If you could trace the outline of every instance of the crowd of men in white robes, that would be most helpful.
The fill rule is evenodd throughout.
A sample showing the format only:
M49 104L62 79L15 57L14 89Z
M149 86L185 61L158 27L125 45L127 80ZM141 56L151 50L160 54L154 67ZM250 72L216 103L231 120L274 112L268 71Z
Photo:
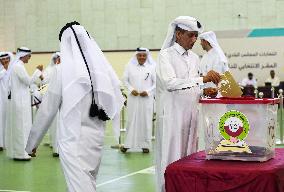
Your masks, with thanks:
M60 47L60 54L56 53L52 56L50 64L44 71L42 65L38 65L32 76L29 76L24 66L29 61L32 51L25 47L19 48L13 61L10 53L0 53L0 89L1 93L0 108L0 149L6 148L8 156L17 160L28 160L36 155L37 149L49 127L55 127L52 134L55 138L53 147L54 153L59 155L69 192L91 192L96 191L96 178L101 160L105 126L105 121L119 119L120 112L124 103L124 99L120 90L121 83L116 74L95 41L82 25L76 22L66 23L59 33ZM228 70L228 62L216 39L216 35L211 31L202 34L204 27L196 18L185 16L179 16L170 23L167 35L160 52L156 64L147 48L138 48L126 67L123 77L123 81L128 92L127 106L128 118L125 144L120 150L124 153L129 149L142 149L143 153L149 153L151 146L152 120L154 103L156 105L157 121L155 158L158 192L165 191L164 173L168 164L197 151L197 142L198 100L202 94L214 97L218 94L216 87L220 80L220 74ZM49 84L47 91L43 97L33 124L31 120L31 99L30 88L36 81L40 81L44 84ZM201 61L198 56L191 50L197 39L199 35L202 47L206 52Z

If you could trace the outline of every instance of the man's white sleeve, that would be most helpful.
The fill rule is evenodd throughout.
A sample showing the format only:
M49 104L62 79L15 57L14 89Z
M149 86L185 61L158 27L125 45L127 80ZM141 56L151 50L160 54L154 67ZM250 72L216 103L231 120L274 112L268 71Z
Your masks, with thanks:
M6 70L5 68L0 66L0 80L5 76ZM1 64L0 63L0 65L1 65Z
M131 85L129 81L129 67L127 66L124 73L123 78L124 85L125 85L128 90L129 94L135 89L131 86Z
M38 146L51 124L58 111L59 108L62 100L61 87L61 75L59 71L55 70L51 76L51 80L47 92L43 98L38 111L36 115L34 123L31 129L26 148L27 153L32 153L32 150Z
M15 71L18 77L22 82L28 86L35 82L39 77L41 75L41 71L37 69L35 71L32 76L33 77L30 77L24 67L25 66L15 66Z

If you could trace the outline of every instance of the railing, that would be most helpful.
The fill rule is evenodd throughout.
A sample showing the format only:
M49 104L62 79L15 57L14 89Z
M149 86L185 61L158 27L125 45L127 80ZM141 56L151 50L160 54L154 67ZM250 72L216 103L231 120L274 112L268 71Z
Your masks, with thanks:
M279 141L275 144L280 145L284 145L283 136L283 90L281 89L279 89L279 94L278 96L280 99L279 109L280 107L279 112L280 113L278 117L279 117L279 125L280 141Z
M126 131L126 106L123 106L122 111L121 109L120 120L120 133L118 141L118 144L112 145L111 144L111 148L116 149L117 149L121 148L124 144L123 139L123 135ZM152 140L155 140L155 127L156 115L157 114L153 113L152 124Z

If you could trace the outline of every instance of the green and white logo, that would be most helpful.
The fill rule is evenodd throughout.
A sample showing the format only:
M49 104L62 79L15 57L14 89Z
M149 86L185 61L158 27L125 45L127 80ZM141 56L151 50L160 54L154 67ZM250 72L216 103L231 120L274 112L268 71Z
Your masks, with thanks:
M244 140L247 136L249 132L250 127L249 122L246 116L242 113L238 111L234 110L230 110L223 115L222 116L219 121L219 131L222 136L225 139L220 142L220 143L214 151L221 152L245 153L252 153L249 147L245 142Z
M246 116L242 113L238 111L234 110L231 110L227 112L220 118L219 125L219 131L221 135L222 135L224 139L229 140L233 138L240 141L244 140L247 136L249 132L250 127L249 122Z

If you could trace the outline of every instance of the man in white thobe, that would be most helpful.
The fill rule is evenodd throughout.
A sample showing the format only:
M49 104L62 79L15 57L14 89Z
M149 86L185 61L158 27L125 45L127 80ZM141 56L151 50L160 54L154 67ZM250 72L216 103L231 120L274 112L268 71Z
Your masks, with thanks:
M59 112L58 112L53 121L49 129L50 143L51 148L52 146L53 156L53 157L57 157L59 156L58 152L57 133L60 125L59 116ZM51 59L49 64L43 72L43 78L44 76L43 84L47 85L50 83L51 77L52 74L55 69L60 63L60 52L55 52L57 53L52 54Z
M170 23L168 33L158 57L157 69L157 100L157 129L156 136L157 140L156 151L156 164L157 186L157 192L165 191L165 186L164 173L167 165L181 158L193 153L197 151L197 121L198 113L197 106L201 91L199 87L204 83L212 81L216 84L220 81L220 77L218 73L210 70L205 77L200 77L198 73L199 63L199 57L191 50L199 34L204 29L201 25L195 18L187 16L179 16Z
M57 52L53 54L50 62L42 74L42 81L35 82L35 83L30 86L31 91L32 95L32 105L38 107L42 100L42 97L44 92L48 86L47 85L49 82L52 71L56 64L55 62L60 62L60 57L59 52Z
M9 65L12 59L12 54L7 52L0 52L0 151L4 151L3 150L5 146L5 133L7 122L6 120L7 116L7 112L8 92L8 71Z
M212 31L201 33L199 37L201 41L201 45L202 47L206 52L203 56L200 63L200 71L199 71L201 76L205 76L211 70L213 70L221 74L222 74L227 71L229 71L228 62L227 58L226 57L217 40L215 33ZM204 84L204 87L211 87L216 88L215 84L211 82Z
M272 70L270 72L270 77L267 78L265 82L266 83L271 83L271 86L276 87L278 87L280 85L280 81L279 76L278 78L275 74L275 72L276 71Z
M49 127L59 108L60 114L60 126L58 132L58 140L59 156L67 184L68 192L96 192L96 178L101 160L106 120L118 117L124 101L119 85L120 82L111 66L94 40L89 35L85 29L76 22L66 24L61 30L59 37L60 40L61 64L56 67L52 76L47 93L44 97L31 130L26 148L26 151L33 156L35 156L36 149Z
M219 73L223 73L229 70L228 63L228 61L226 57L217 40L215 33L212 31L201 33L199 37L201 41L201 45L202 47L206 52L203 56L200 63L200 71L201 75L205 76L210 70L213 70Z
M153 111L154 97L156 82L155 63L152 58L148 49L144 48L138 48L135 54L128 64L124 73L124 83L128 90L127 111L128 116L127 120L126 137L124 147L121 148L121 151L125 153L129 149L142 149L143 153L149 153L149 149L151 144L152 126Z
M7 151L7 155L15 160L30 160L30 156L26 153L25 148L30 130L32 124L31 97L30 90L29 86L37 80L41 75L43 67L42 65L37 66L37 68L31 78L28 74L24 66L25 63L26 65L31 57L31 50L25 47L20 47L17 51L15 60L12 65L10 81L11 97L9 113L10 118L8 122L7 135L6 133L7 139L6 145Z
M50 81L51 76L53 71L57 64L60 64L60 52L56 52L52 54L50 61L48 65L43 72L44 81L43 79L42 83L44 84L48 84Z
M257 86L257 82L255 78L254 78L252 73L250 71L248 74L248 77L243 79L241 83L242 86L245 87L255 87Z

